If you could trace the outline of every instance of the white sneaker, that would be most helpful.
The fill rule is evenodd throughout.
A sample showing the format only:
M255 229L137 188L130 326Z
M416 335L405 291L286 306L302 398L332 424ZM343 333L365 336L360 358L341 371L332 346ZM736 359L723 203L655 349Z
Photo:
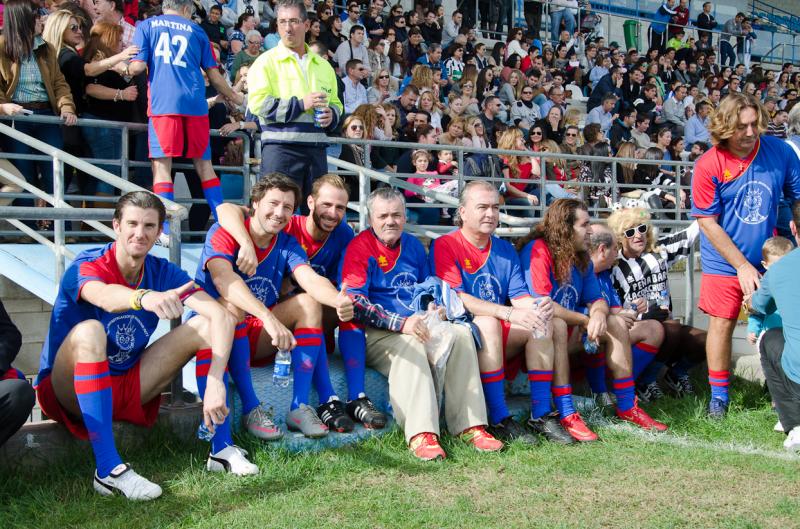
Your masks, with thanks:
M779 432L784 433L785 431L780 420L778 420L774 426L773 430L776 432Z
M784 442L784 449L791 451L800 451L800 426L796 426L789 432L785 441Z
M114 468L108 476L104 478L100 478L96 471L94 476L93 485L95 490L100 494L105 496L109 496L117 492L131 500L151 500L157 498L162 494L162 490L160 486L139 475L127 464L120 464Z
M231 445L220 451L215 454L210 454L207 464L207 470L211 472L228 472L240 476L255 475L259 473L258 467L247 459L248 452L245 450L235 445Z

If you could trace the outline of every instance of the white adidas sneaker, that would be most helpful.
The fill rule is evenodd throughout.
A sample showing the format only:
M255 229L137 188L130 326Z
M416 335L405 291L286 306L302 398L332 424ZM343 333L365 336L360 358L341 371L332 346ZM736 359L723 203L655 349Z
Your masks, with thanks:
M104 478L100 478L96 471L94 476L93 485L95 490L101 495L108 496L119 493L131 500L151 500L159 497L162 493L161 487L136 473L129 464L120 464L113 469L108 476Z
M207 470L211 472L228 472L239 476L254 475L259 473L258 467L247 459L248 452L245 450L235 445L230 445L215 454L210 454L207 463Z
M784 449L791 451L796 451L800 452L800 426L796 426L789 432L785 441L784 442Z

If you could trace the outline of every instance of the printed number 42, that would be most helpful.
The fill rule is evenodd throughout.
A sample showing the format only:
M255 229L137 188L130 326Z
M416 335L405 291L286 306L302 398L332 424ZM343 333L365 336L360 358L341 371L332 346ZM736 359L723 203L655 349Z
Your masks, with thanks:
M180 67L186 67L187 65L183 58L186 52L188 46L188 42L185 36L179 35L173 35L170 42L169 34L165 33L161 33L155 48L155 57L163 57L164 64L171 64ZM172 47L177 47L177 50L173 57Z

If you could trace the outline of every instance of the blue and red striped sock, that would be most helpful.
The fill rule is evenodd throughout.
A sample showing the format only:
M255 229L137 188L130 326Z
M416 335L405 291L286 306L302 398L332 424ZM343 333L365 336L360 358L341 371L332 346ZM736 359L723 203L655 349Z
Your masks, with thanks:
M153 193L160 197L173 201L174 199L174 185L172 181L168 182L161 182L153 184ZM163 227L163 233L169 234L169 225L167 221L165 221Z
M216 209L219 205L223 203L223 195L219 178L214 177L201 183L204 195L207 201L215 220L218 221Z
M573 405L571 384L559 386L552 386L552 393L554 402L559 413L560 418L563 419L568 417L576 412Z
M317 392L320 404L328 402L332 397L336 396L330 377L326 340L323 339L320 348L318 355L317 360L312 379L313 385Z
M484 392L490 424L494 425L498 424L505 418L511 416L506 404L504 389L504 381L505 377L504 370L502 367L498 370L480 373L481 381Z
M624 378L613 379L613 390L617 400L617 409L622 412L628 411L635 406L635 385L633 377L624 377Z
M104 360L99 362L76 362L74 370L74 387L83 420L87 430L94 454L98 476L102 478L107 477L112 470L122 462L115 445L112 428L113 412L113 399L108 361Z
M212 353L211 349L199 349L196 355L196 376L199 396L202 399L205 395L207 384L207 378L211 365ZM225 420L222 424L215 425L214 435L211 441L211 453L215 454L229 446L233 445L230 414L229 413ZM224 382L226 389L228 384L228 376L226 371L224 378ZM229 404L228 394L226 390L226 400Z
M291 353L292 361L292 368L294 372L293 383L293 398L290 409L294 410L302 404L308 404L310 391L314 372L321 346L324 340L321 328L297 328L294 332L297 345Z
M258 406L260 402L254 390L250 369L250 345L246 325L243 321L236 326L235 332L228 365L228 371L236 387L238 393L242 401L242 413L247 414Z
M654 359L658 352L658 348L644 342L641 342L631 345L633 370L633 378L634 380L638 379L641 374Z
M347 400L351 401L359 398L365 394L365 341L364 330L356 324L349 322L341 322L339 326L338 346L343 359L348 389L348 393Z
M531 418L536 419L549 413L551 409L551 389L553 377L553 371L539 370L528 370L528 376L531 398Z
M593 393L597 394L607 392L606 375L606 356L604 350L600 349L596 354L583 354L585 377Z
M721 371L717 371L709 369L708 372L709 383L711 388L711 397L714 398L719 399L727 403L729 402L729 394L730 372L727 370Z

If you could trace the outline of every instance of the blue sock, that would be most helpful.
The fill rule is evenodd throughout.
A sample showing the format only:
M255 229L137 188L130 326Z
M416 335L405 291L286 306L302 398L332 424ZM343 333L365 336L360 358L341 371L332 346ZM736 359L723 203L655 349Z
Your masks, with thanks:
M485 372L481 372L480 375L485 397L490 424L493 425L499 424L504 418L511 416L506 405L504 390L504 369L501 368L495 371Z
M204 396L207 385L207 378L211 363L212 354L211 349L202 349L197 351L196 360L196 375L198 390L201 400ZM229 413L224 422L225 423L215 425L215 430L214 435L211 441L211 453L215 454L227 447L233 445L230 414ZM228 378L227 373L224 377L224 383L227 389ZM229 401L227 391L226 393L226 401Z
M169 200L174 201L174 186L173 182L162 182L160 183L154 183L153 188L153 192L158 196ZM169 225L167 221L165 221L163 227L163 233L169 234Z
M565 419L576 412L573 405L571 384L560 386L552 386L552 395L561 419Z
M528 370L528 376L531 398L531 418L536 419L549 413L551 409L551 389L553 377L553 371L535 370Z
M627 411L634 407L635 403L635 386L633 377L626 377L624 378L614 379L613 384L614 391L617 401L617 410L623 412Z
M716 371L709 369L708 372L709 383L711 388L711 397L722 400L723 402L728 403L729 401L729 395L728 391L730 379L730 371Z
M219 178L215 177L213 178L202 182L203 193L207 201L215 220L218 221L216 209L219 205L223 203L223 196Z
M692 362L691 362L686 358L681 358L674 365L670 367L670 371L675 375L679 377L688 376L688 372L693 366Z
M590 355L586 354L583 355L585 376L593 393L597 394L607 392L606 377L606 358L604 350L600 350L595 354Z
M254 389L250 369L250 345L246 330L246 324L242 322L236 326L235 334L228 364L228 370L231 378L236 386L237 391L242 401L242 414L248 414L260 404Z
M312 379L313 384L318 394L320 404L326 403L332 397L336 396L336 392L332 386L329 369L327 350L325 341L323 338L318 355L317 360Z
M633 379L636 380L654 359L658 351L658 348L649 344L640 341L638 344L631 344L633 371Z
M100 362L79 362L75 364L74 373L74 387L82 416L94 454L98 476L102 478L107 477L111 471L122 462L115 445L112 428L113 402L110 373L107 359Z
M302 404L308 404L312 380L319 353L324 339L321 328L298 328L293 332L298 345L291 351L293 376L293 398L290 409L294 410Z
M642 372L636 379L639 384L643 386L655 382L660 372L665 365L661 362L656 360L652 360L645 368Z
M348 322L339 324L339 329L338 346L343 359L348 389L348 401L354 400L365 394L365 341L364 330L356 325Z

